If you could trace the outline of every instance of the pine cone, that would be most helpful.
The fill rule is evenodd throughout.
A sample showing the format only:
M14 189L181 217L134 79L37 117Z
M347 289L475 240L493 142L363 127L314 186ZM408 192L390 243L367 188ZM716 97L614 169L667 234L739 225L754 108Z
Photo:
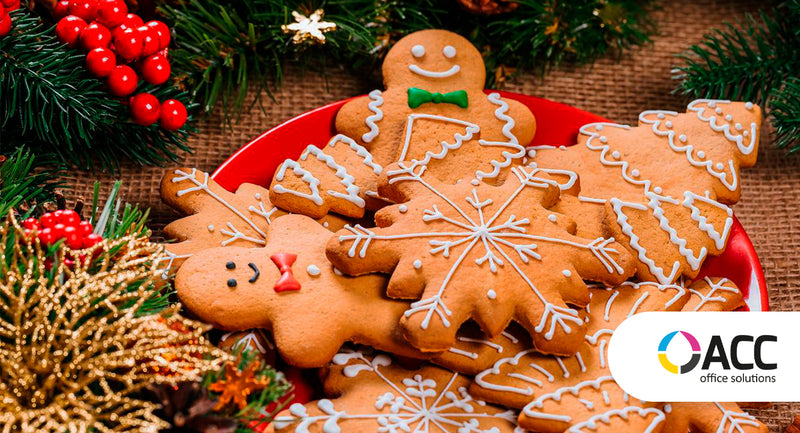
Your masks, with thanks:
M800 433L800 415L797 415L792 423L786 428L785 433Z
M518 3L506 0L456 0L459 5L468 12L478 15L493 15L511 12L517 8Z
M234 419L216 414L213 409L218 403L217 399L210 398L207 391L201 387L198 382L182 382L176 386L166 385L153 385L148 388L155 396L155 400L163 406L158 415L172 426L161 432L179 433L233 433L236 429L237 423Z

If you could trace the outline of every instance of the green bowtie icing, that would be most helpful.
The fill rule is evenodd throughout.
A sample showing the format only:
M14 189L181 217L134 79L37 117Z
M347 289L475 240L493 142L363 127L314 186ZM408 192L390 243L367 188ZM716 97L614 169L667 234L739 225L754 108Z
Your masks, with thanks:
M447 93L431 92L418 88L412 87L408 89L408 104L410 108L416 108L425 103L433 103L437 104L442 103L454 104L462 108L468 108L468 96L466 90L459 90Z

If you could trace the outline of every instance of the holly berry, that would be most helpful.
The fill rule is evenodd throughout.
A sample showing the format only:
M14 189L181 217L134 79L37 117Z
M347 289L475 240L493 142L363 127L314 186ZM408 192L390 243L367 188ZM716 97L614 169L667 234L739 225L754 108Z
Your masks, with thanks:
M43 214L40 218L40 222L43 227L48 228L52 227L56 224L56 220L54 215L50 212L48 212Z
M29 230L39 230L41 227L40 221L35 218L31 217L26 219L22 222L22 224L23 228Z
M53 234L51 228L47 227L41 230L40 230L38 234L38 238L42 244L49 245L53 244L56 240L56 238Z
M171 67L168 60L163 55L157 54L149 57L144 60L141 65L141 72L144 79L150 84L159 85L167 81L171 72Z
M141 56L143 48L143 38L138 28L127 28L121 33L115 35L114 42L117 54L124 59L131 60Z
M68 12L72 15L78 16L88 22L94 20L97 10L97 0L71 0L68 7Z
M50 228L52 233L55 238L56 239L60 239L62 238L64 234L64 230L66 227L66 225L60 223L56 223L55 225Z
M115 40L123 31L132 28L137 28L143 25L142 19L137 14L127 13L120 24L112 30L112 35Z
M68 247L72 249L78 249L82 248L83 242L83 238L78 230L75 226L66 226L63 231L63 237Z
M92 233L93 229L92 224L88 221L81 221L78 225L78 230L81 234L84 238L85 237Z
M81 44L85 50L89 51L95 48L103 48L108 47L111 42L111 33L104 25L94 22L84 28L80 33Z
M126 4L124 1L116 0L100 0L97 12L97 21L109 28L116 27L122 23L128 13L128 9Z
M154 54L159 51L160 47L160 43L158 33L154 28L144 25L137 28L139 31L143 41L142 50L141 56L148 56Z
M133 69L125 65L117 65L108 77L108 85L112 94L121 97L129 95L133 93L138 83L138 78Z
M86 59L86 66L90 73L97 77L108 77L116 66L116 57L110 49L106 48L95 48L88 53Z
M81 32L87 25L85 20L75 15L68 15L60 20L56 26L56 35L60 41L72 47L76 44Z
M4 37L10 33L12 26L12 20L9 14L3 11L0 15L0 37Z
M89 248L99 243L103 240L102 236L98 234L91 233L83 238L83 248Z
M53 16L57 21L66 16L70 14L68 10L70 2L69 0L60 0L54 5L53 12Z
M146 23L145 25L154 29L158 35L159 39L159 46L162 50L168 47L171 40L171 36L170 31L168 26L160 21L154 20Z
M157 98L151 94L147 93L142 93L134 96L130 99L130 110L134 121L138 124L145 126L151 125L159 119L161 112L161 107Z
M167 130L173 131L183 127L186 122L188 114L184 104L174 99L169 99L162 104L160 123L161 127Z
M80 222L80 217L76 211L72 210L60 210L53 213L55 217L57 222L65 225L66 226L77 226Z

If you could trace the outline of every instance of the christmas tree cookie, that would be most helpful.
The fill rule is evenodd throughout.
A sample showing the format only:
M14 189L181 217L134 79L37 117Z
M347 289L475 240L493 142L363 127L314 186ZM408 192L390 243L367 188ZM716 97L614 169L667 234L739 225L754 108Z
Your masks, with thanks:
M582 126L578 145L564 148L544 147L530 148L530 161L538 167L571 171L581 175L580 194L575 197L565 197L556 209L578 220L578 233L584 236L611 236L623 243L639 261L637 275L640 279L668 284L683 276L694 279L706 257L719 254L724 250L733 222L733 214L728 205L738 202L740 195L739 168L752 166L756 162L761 115L759 107L751 103L705 100L696 100L689 104L687 112L649 111L641 113L638 127L608 123L596 123Z

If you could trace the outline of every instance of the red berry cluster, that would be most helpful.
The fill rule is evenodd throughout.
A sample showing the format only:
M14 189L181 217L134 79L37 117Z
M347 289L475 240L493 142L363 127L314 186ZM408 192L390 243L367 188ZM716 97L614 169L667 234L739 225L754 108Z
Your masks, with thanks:
M10 12L19 8L20 6L20 0L0 0L0 37L3 37L10 33L12 25L12 20L9 14Z
M51 245L62 239L70 249L78 249L89 248L102 241L102 236L98 234L94 234L92 224L88 221L81 221L80 217L74 210L58 210L53 212L48 212L44 214L38 219L32 217L23 221L22 224L26 236L36 235L42 244L47 245Z
M150 21L146 23L136 14L130 13L124 0L61 0L56 3L53 13L58 22L55 30L59 40L73 47L79 47L87 52L86 61L87 69L98 78L105 78L110 91L115 96L126 97L134 93L140 78L132 66L136 67L146 82L158 86L168 80L171 70L167 55L171 37L169 28L161 21ZM162 128L175 131L185 124L187 116L186 108L181 102L171 99L160 103L156 97L148 93L134 95L129 101L132 118L136 123L147 126L159 121Z

